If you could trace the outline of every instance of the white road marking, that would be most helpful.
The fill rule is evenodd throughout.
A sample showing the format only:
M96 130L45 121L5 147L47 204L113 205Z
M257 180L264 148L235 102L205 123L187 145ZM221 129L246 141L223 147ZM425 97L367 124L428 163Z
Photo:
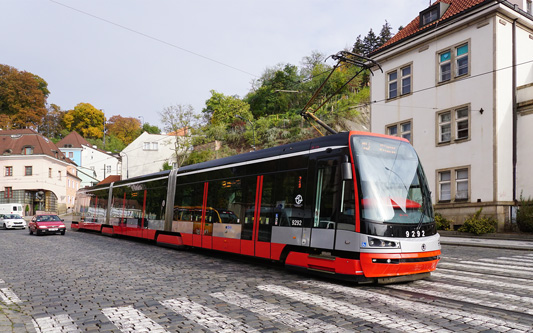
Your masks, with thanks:
M482 266L500 268L506 268L507 272L514 271L518 271L522 272L525 271L529 272L533 272L533 266L532 268L519 266L515 266L506 264L493 264L476 261L460 261L461 264L474 265L478 266L478 265Z
M525 261L529 262L533 262L533 257L527 256L517 256L519 255L511 257L516 260L517 259L525 260ZM505 259L508 257L498 257L498 259Z
M167 332L164 328L138 310L133 308L133 306L125 306L123 307L112 307L103 309L102 312L115 326L123 332Z
M4 284L6 282L4 280L0 279L0 284Z
M218 298L228 303L241 307L265 317L266 317L295 329L302 330L306 332L354 332L325 322L321 320L306 317L298 312L270 303L235 292L231 291L227 291L223 293L213 293L211 296Z
M64 314L57 315L48 317L36 318L32 321L36 332L45 333L60 333L81 332L81 331L69 315Z
M257 330L247 325L243 324L239 321L217 312L203 305L190 301L186 297L178 298L159 302L166 307L196 323L214 332L258 332Z
M300 283L323 289L326 289L356 297L360 299L372 300L384 303L389 306L395 306L403 310L412 311L415 315L422 313L431 316L448 319L451 321L456 321L463 322L467 324L482 327L505 330L510 328L520 330L527 331L531 328L529 326L497 319L484 315L480 315L467 311L459 310L406 300L370 291L327 283L312 281L301 281Z
M448 291L447 292L443 292L415 287L412 285L422 281L417 281L410 285L386 285L387 288L406 291L448 299L458 300L459 301L500 309L504 309L517 312L531 314L533 315L533 309L506 303L494 302L483 299L469 297L464 294L465 290L461 291L460 287L450 285L448 289L459 291L456 293ZM476 290L472 288L465 288L470 293L478 295L480 294L489 295L497 294L489 290ZM434 282L428 282L428 285L434 284ZM520 296L512 295L520 298Z
M372 323L379 324L390 329L393 328L397 330L408 332L434 330L447 331L439 327L431 325L427 325L419 321L407 319L393 314L387 314L382 311L374 310L367 307L361 307L354 304L325 297L310 293L292 289L283 286L269 285L259 285L258 289L291 298L303 303L310 304L321 307L329 311L335 311L343 315L347 315L355 318L359 318Z
M478 260L484 263L490 263L503 265L507 266L508 265L514 265L522 267L533 267L533 261L529 262L523 260L511 258L493 259L483 258Z
M512 272L511 268L504 268L500 265L493 265L497 267L487 267L469 264L457 263L451 263L441 262L438 264L439 268L447 268L456 270L465 269L473 269L490 272L512 273L516 275L516 273L527 276L533 276L533 273L521 271L517 272Z
M7 304L20 303L22 302L14 292L13 292L8 288L0 288L0 298L2 298L3 302Z
M520 290L528 290L533 292L533 285L527 285L523 283L530 280L522 279L504 278L505 281L499 280L488 280L486 274L462 271L460 274L454 274L458 271L456 271L445 269L439 269L436 271L431 273L431 276L442 278L450 279L477 284L494 286L500 288L508 288ZM465 275L475 276L480 278L470 277ZM515 281L518 283L510 283L510 281Z

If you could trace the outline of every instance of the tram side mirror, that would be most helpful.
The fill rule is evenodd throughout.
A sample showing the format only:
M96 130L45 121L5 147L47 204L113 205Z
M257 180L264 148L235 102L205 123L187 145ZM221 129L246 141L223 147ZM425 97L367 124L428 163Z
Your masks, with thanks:
M352 173L351 163L347 162L343 162L341 165L342 173L343 180L353 180Z

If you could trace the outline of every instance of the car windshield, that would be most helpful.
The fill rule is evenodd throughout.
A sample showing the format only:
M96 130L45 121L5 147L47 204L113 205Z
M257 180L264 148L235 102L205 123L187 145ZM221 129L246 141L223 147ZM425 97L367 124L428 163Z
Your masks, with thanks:
M37 217L37 221L41 222L45 222L49 221L51 222L60 221L60 218L56 215L42 215Z
M406 142L378 137L364 136L354 136L353 142L356 164L360 176L362 217L373 222L402 223L419 223L432 222L432 210L430 194L424 174L417 155L412 146Z
M22 219L22 217L20 215L16 214L7 214L6 216L5 214L5 219Z

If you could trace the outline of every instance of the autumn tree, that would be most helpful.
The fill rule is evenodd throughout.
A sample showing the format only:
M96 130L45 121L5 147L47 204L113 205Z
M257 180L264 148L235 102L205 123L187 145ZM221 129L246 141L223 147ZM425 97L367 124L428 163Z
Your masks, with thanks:
M168 135L172 135L175 137L174 144L174 148L177 166L179 167L183 165L187 158L191 147L192 147L192 142L191 138L193 129L197 124L199 117L194 112L192 105L181 105L179 104L167 107L160 112L161 122L163 124L163 128L167 133Z
M4 128L15 128L38 127L42 122L43 117L47 114L46 105L46 100L49 94L48 85L45 80L34 74L23 71L19 71L15 68L7 65L0 65L0 115L4 115L1 119Z
M110 118L107 122L107 133L114 136L120 140L127 146L140 135L141 127L141 122L137 118L129 117L123 117L119 115L115 115Z
M75 106L73 110L69 110L65 115L63 119L64 126L69 132L76 131L85 138L90 138L97 139L103 137L104 125L105 117L103 111L97 109L89 103L80 103Z
M39 133L46 137L58 140L61 139L64 130L63 125L63 118L66 112L61 110L60 106L55 104L51 104L47 109L47 113L43 119L41 126L39 126Z

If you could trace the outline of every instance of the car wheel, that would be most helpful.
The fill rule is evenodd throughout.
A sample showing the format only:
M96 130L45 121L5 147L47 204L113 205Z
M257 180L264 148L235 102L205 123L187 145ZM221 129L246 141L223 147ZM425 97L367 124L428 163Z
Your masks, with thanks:
M33 234L33 230L30 228L28 228L30 236L31 235Z
M7 230L7 227L5 223L3 223L3 229Z

